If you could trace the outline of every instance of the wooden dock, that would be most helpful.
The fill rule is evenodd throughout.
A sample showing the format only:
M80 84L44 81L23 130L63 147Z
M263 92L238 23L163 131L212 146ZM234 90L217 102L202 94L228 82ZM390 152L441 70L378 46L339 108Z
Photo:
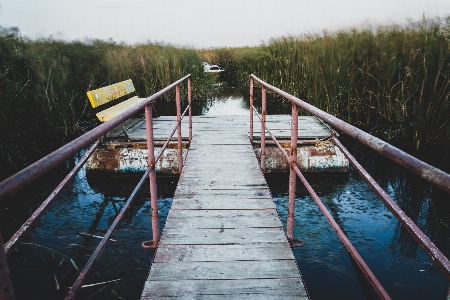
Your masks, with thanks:
M174 297L191 298L215 298L308 299L307 295L298 269L269 190L248 137L248 119L232 116L213 117L215 122L209 122L209 117L200 117L195 120L193 138L166 223L141 299Z
M144 119L128 119L124 124L129 140L126 139L120 126L109 132L105 137L102 144L88 161L86 169L88 175L127 176L131 173L144 172L147 167L147 149ZM297 163L300 169L305 172L347 172L349 164L346 158L329 139L332 132L312 116L299 116L298 139L304 141L298 145ZM290 150L290 125L291 117L287 115L268 115L266 123L288 153ZM266 132L266 169L275 172L284 172L289 171L289 166L282 153L271 141L270 135ZM178 170L177 155L177 136L175 135L162 157L156 165L156 170L161 174L170 174ZM159 149L171 132L176 121L176 116L162 116L154 120L155 151L159 154ZM249 122L249 116L240 115L231 117L232 123L224 121L220 123L228 129L232 125L240 124L248 136ZM211 126L204 123L214 123L222 117L216 117L194 116L193 120L194 124L194 132L202 126ZM261 124L257 122L255 115L254 138L253 148L259 159L260 153ZM189 143L187 117L182 121L183 157L188 153ZM212 133L204 138L210 139L214 138Z

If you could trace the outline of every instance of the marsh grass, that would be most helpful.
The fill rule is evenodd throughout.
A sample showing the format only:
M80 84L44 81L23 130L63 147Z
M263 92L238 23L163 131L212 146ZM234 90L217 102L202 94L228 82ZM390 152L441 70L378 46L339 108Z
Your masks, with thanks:
M248 74L252 73L265 81L318 107L348 122L391 142L398 142L413 151L440 153L444 161L449 162L450 136L450 40L450 17L445 20L426 21L407 27L381 27L374 29L355 29L333 33L280 38L258 47L227 48L204 51L203 55L213 62L226 68L230 78L235 78L244 89L248 89ZM288 113L291 105L273 95L268 104L268 113Z
M50 38L37 40L21 39L18 28L0 28L0 173L9 173L20 169L98 124L86 96L86 91L131 78L140 97L149 96L187 74L192 73L194 101L205 101L213 98L211 84L216 80L202 72L201 62L206 61L220 65L228 70L218 78L232 86L248 91L249 74L253 73L265 81L387 141L402 144L405 149L434 154L449 165L450 159L450 17L445 20L426 21L407 27L384 27L351 30L276 39L258 47L228 48L197 50L161 44L143 44L131 46L98 40L67 42ZM175 114L174 95L173 90L156 104L156 112L160 115ZM290 103L269 93L268 113L290 113ZM198 115L202 113L202 104L197 102L193 112ZM187 88L182 86L182 99L187 100ZM260 100L260 90L256 88L256 106Z
M82 42L78 41L67 42L50 38L33 41L21 38L18 28L0 28L0 127L0 178L8 175L35 161L63 144L80 135L99 123L95 116L95 112L88 102L86 91L94 89L131 78L140 97L147 97L189 73L192 73L194 101L207 98L211 90L208 77L204 76L201 67L202 58L196 50L179 48L168 45L152 44L129 46L108 41L95 40ZM163 115L175 114L174 90L157 102L155 106L158 114ZM187 84L182 85L182 99L187 100ZM201 114L201 105L195 105L194 113Z

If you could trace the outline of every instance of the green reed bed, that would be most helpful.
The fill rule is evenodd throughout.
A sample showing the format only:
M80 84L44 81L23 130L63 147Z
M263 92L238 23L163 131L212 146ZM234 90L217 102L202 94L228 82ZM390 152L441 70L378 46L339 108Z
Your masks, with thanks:
M218 78L235 86L248 89L249 74L253 73L262 79L344 120L391 142L402 144L403 149L431 154L448 164L450 160L450 40L450 18L444 21L425 22L408 27L381 27L374 29L351 30L276 39L258 47L229 48L198 50L150 43L131 46L98 40L67 42L50 38L37 40L22 39L17 28L0 28L0 172L9 173L20 169L98 124L86 96L86 91L131 78L140 97L148 96L189 73L193 76L193 95L196 100L211 98L211 84L215 79L202 73L201 61L218 64L228 70ZM156 104L156 113L161 114L175 114L174 95L173 91ZM289 113L289 103L269 94L268 113ZM196 114L201 114L201 104L193 107ZM186 88L182 88L182 99L186 99Z
M95 113L88 101L85 91L94 89L131 78L135 84L139 97L147 97L189 73L192 74L194 84L193 95L194 100L204 99L210 91L209 80L203 73L201 67L202 57L194 50L174 47L167 45L151 44L130 46L100 40L67 42L50 38L35 40L22 39L17 28L0 28L0 127L0 177L5 177L42 157L63 144L80 135L99 123L95 117ZM174 91L155 105L159 114L175 114ZM182 99L186 99L187 89L185 84L182 88ZM195 108L201 112L201 107Z
M409 27L380 27L376 29L351 30L298 37L289 37L272 40L268 44L257 47L206 50L203 55L229 71L228 76L235 77L241 86L247 88L249 79L248 74L253 73L265 81L318 107L344 120L391 142L401 142L405 148L418 151L438 153L443 154L440 159L449 163L450 135L450 34L449 19L423 23ZM279 107L282 102L283 113L291 107L276 98ZM275 111L279 110L269 103Z

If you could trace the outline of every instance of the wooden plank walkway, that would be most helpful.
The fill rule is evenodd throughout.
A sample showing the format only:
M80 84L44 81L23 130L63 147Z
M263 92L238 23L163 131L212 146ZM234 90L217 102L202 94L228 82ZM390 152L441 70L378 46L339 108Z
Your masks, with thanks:
M331 132L313 116L298 116L298 140L309 139L325 139L331 137ZM279 139L290 140L290 129L291 115L266 115L266 124L275 136ZM154 137L156 141L165 141L176 122L176 116L161 116L154 119ZM146 141L145 123L145 119L130 118L123 124L128 136L132 142ZM109 139L124 138L122 129L119 125L105 136ZM245 123L244 127L248 134L249 115L237 115L232 117L235 123ZM259 140L261 135L261 123L255 114L254 119L254 138ZM182 134L183 140L188 140L188 118L184 117L182 124ZM202 124L213 117L194 116L192 121L198 124ZM266 132L266 139L271 139L270 135ZM172 140L178 140L175 134Z
M232 116L196 117L194 124L194 135L160 242L158 249L142 294L142 299L174 297L189 298L219 298L234 299L238 298L285 299L308 299L306 292L267 185L248 137L248 119ZM208 118L214 118L214 122L210 122Z

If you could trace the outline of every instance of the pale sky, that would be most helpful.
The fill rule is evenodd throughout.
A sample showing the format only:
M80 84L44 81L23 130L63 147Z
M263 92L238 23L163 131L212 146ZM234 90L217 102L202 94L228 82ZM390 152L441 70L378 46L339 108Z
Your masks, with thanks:
M162 42L179 46L191 46L197 48L251 46L267 42L272 38L291 35L296 36L305 33L319 33L323 30L331 31L370 24L377 25L401 24L409 20L420 20L424 12L427 18L442 17L450 15L450 0L344 0L336 1L314 0L299 0L295 1L281 0L193 0L189 1L177 0L0 0L0 27L19 27L22 36L32 38L47 37L51 36L68 40L91 38L106 39L112 38L116 42L124 42L130 44L151 42Z

